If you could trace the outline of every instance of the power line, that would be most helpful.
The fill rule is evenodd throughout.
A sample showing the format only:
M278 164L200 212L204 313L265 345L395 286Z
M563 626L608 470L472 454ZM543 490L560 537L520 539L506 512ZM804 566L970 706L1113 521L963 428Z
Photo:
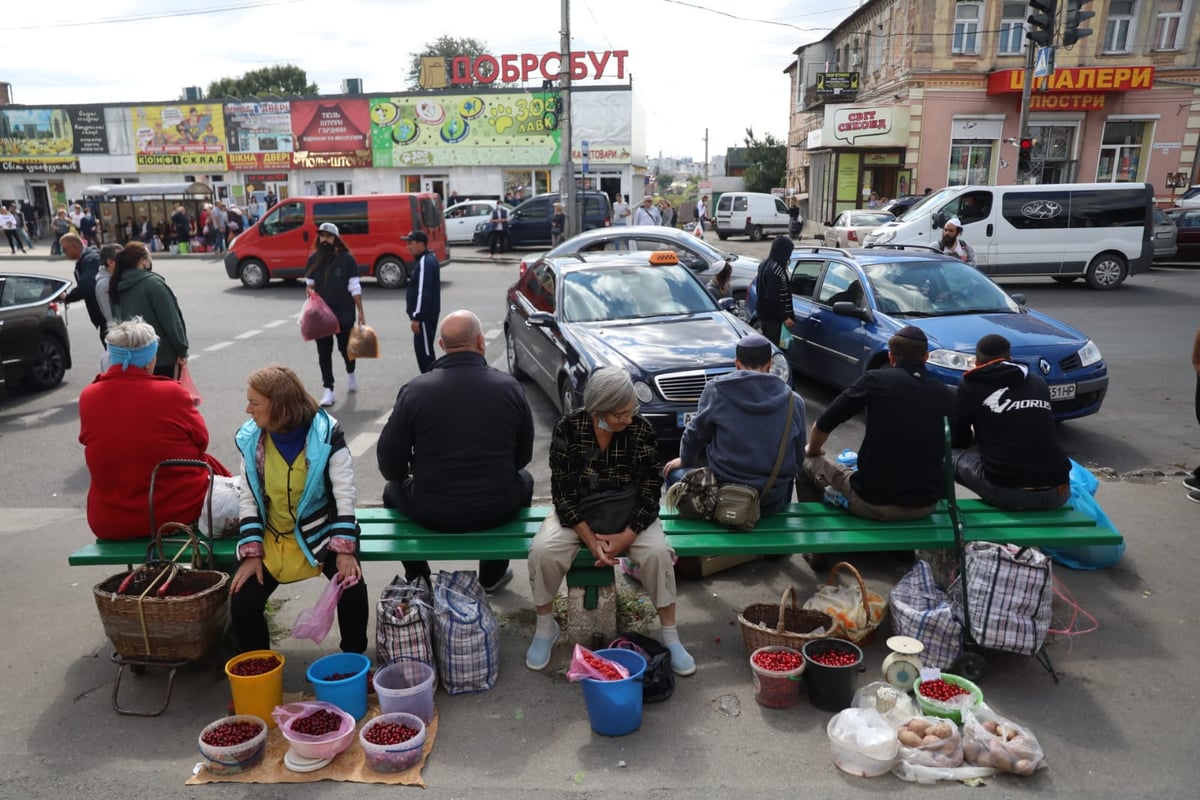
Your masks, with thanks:
M118 24L205 15L306 2L308 0L260 0L256 2L247 2L234 5L127 16L92 20L68 21L57 21L52 23L22 26L11 26L6 29L12 31L58 29L62 28Z

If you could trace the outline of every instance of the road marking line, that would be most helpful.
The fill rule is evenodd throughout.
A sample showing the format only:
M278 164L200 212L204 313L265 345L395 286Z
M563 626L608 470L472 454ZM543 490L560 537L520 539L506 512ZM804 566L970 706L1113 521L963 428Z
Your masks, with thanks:
M391 414L390 409L389 412L383 415L376 420L375 424L382 426L385 425L390 418Z
M266 323L263 327L264 329L268 329L276 327L285 324L290 321L287 319L281 319Z
M206 348L204 348L204 352L215 352L225 348L233 345L235 343L232 341L225 341L217 343Z
M490 341L494 339L501 334L502 330L498 328L496 329L492 329L484 333L485 340Z
M248 339L261 334L264 331L260 330L253 330L249 331L239 334L234 337L237 340L241 340Z
M364 455L375 443L379 438L379 433L375 432L364 432L358 434L351 438L347 445L353 458L358 458Z

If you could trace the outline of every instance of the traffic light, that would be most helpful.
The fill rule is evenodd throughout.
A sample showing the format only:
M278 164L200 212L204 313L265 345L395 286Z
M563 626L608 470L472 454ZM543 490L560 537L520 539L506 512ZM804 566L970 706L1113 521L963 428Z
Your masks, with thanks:
M1071 46L1081 39L1091 35L1095 32L1090 28L1082 28L1078 26L1095 16L1095 12L1082 9L1092 0L1068 0L1062 40L1063 46Z
M1028 175L1032 170L1032 158L1035 139L1026 137L1020 139L1017 167L1018 176L1023 177Z
M1057 10L1057 0L1031 0L1029 4L1037 13L1032 14L1026 19L1030 26L1026 33L1026 38L1040 46L1047 47L1051 45L1054 39Z

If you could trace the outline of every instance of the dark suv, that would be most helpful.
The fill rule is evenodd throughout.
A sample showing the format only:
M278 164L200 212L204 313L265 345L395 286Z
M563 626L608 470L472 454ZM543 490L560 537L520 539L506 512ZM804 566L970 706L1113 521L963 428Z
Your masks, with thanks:
M555 203L566 203L559 193L548 193L532 197L524 201L509 212L508 247L520 247L547 246L552 244L551 225ZM582 231L611 225L611 203L607 194L597 191L587 191L576 194L576 202L583 219ZM474 237L475 244L486 244L491 222L485 221L477 226Z

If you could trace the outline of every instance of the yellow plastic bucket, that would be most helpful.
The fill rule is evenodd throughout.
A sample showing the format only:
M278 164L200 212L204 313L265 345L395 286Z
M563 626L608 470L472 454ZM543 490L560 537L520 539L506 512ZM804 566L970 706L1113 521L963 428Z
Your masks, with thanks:
M243 653L230 659L224 667L231 687L235 713L257 716L271 728L277 727L271 713L277 706L282 705L284 657L282 653L270 650L259 650ZM238 675L233 672L234 667L241 662L275 656L279 662L273 669L262 674L248 676Z

